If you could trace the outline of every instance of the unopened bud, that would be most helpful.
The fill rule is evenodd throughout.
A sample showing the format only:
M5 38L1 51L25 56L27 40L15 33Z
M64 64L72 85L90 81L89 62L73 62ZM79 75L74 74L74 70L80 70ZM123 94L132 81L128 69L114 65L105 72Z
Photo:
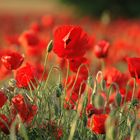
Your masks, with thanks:
M122 98L120 93L117 93L116 98L115 96L115 101L118 107L119 106L121 105Z
M94 101L94 105L97 109L101 109L100 108L104 107L105 102L103 97L99 94L97 94L98 95L95 95Z
M56 89L56 97L60 97L62 93L63 89L62 83L61 85L60 83Z
M51 50L53 49L53 40L51 40L48 45L47 48L48 53L52 51Z

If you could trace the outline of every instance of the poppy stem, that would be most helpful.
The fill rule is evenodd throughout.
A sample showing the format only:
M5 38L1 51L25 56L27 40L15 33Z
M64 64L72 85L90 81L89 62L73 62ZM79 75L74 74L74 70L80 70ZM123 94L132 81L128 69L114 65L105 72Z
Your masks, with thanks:
M67 70L66 77L65 86L65 90L67 85L69 73L70 67L69 60L67 60Z
M104 59L101 59L101 71L103 71L105 67L105 63Z
M135 93L136 87L136 78L134 78L134 82L132 95L131 101L133 101Z

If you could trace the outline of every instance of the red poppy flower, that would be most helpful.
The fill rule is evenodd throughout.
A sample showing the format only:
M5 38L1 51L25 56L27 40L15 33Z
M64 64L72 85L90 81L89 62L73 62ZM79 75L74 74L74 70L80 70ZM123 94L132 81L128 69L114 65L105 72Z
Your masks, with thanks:
M92 104L88 104L86 107L86 113L88 117L91 117L91 115L96 114L102 114L103 113L103 109L96 109Z
M48 38L46 39L41 38L37 33L38 32L34 32L33 30L29 30L24 32L20 35L19 40L20 44L21 42L21 46L25 47L25 50L28 55L36 56L40 56L42 55L43 51L46 47L48 42Z
M39 38L36 32L35 32L31 30L27 31L26 31L21 34L19 38L19 42L23 44L25 46L30 46L31 47L37 45L39 42Z
M78 69L80 66L81 65L83 64L88 65L89 63L87 59L83 57L79 57L81 58L70 59L69 63L70 61L70 70L72 70L72 71L77 73ZM82 66L79 72L80 72L80 74L86 77L88 76L88 71L86 67L84 66Z
M103 40L101 40L96 46L95 44L94 51L94 52L97 58L102 58L106 57L108 52L109 44L107 41Z
M89 39L87 35L82 29L82 28L78 26L64 25L65 26L60 26L55 30L54 35L54 47L53 49L56 54L60 57L65 58L69 58L67 59L73 58L80 57L84 55L88 47L89 43Z
M0 92L0 108L6 103L7 99L6 95L1 91Z
M126 84L129 78L130 77L126 74L120 72L120 71L113 67L107 67L109 68L105 69L104 74L104 76L108 86L112 83L114 82L118 84L120 88L121 87L124 87Z
M36 72L34 68L34 67L29 64L25 64L27 65L21 68L16 71L16 77L15 77L17 82L17 86L20 87L28 88L30 83L31 86L32 84L36 85L36 81L35 78L37 78Z
M98 115L92 115L91 118L88 119L88 124L87 125L89 129L92 129L90 130L97 134L104 134L105 132L105 122L107 118L108 115L106 114L100 114Z
M20 53L16 52L9 52L5 54L1 57L1 60L4 66L9 70L14 70L20 67L24 60L24 58Z
M140 58L133 57L131 58L126 58L128 64L128 68L131 75L133 77L137 79L140 79Z
M9 134L9 129L8 128L10 124L7 117L3 114L0 114L0 130L2 130L5 134Z
M17 95L12 98L12 102L13 108L12 108L13 110L12 111L15 116L17 114L17 112L20 116L23 122L27 122L27 123L31 122L34 116L36 115L37 111L37 106L35 105L30 104L29 100L24 98L25 97L21 94L19 94Z

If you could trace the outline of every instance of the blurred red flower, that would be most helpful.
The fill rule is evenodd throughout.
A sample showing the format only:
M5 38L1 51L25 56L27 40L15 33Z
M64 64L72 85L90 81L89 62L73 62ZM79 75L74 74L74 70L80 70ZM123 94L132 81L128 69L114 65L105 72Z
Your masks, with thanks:
M9 70L14 70L20 67L24 60L24 58L20 53L16 52L9 52L11 51L8 52L4 54L3 55L1 58L1 60L4 66Z
M7 99L6 95L1 91L0 92L0 108L6 103Z
M81 58L70 59L69 64L70 62L70 70L72 70L72 71L77 73L78 69L80 66L80 65L84 64L88 66L89 65L89 61L84 57L79 57ZM83 66L79 69L81 70L79 71L81 75L86 76L84 77L88 77L88 71L86 67L87 66Z
M114 82L118 84L120 88L125 86L128 81L129 77L127 74L123 73L120 72L120 71L113 67L109 67L105 69L104 73L104 77L106 81L107 85L108 86L112 84Z
M28 88L30 83L31 87L33 83L35 85L36 85L36 81L35 78L37 78L36 69L35 71L34 67L29 64L25 64L27 65L21 68L16 71L16 77L15 78L17 82L17 86L20 87Z
M94 53L97 58L103 58L107 56L109 47L109 42L108 42L104 40L100 40L102 41L98 42L98 44L94 46Z
M88 117L90 117L94 114L102 114L103 113L103 109L97 109L91 104L87 104L86 109L86 113Z
M108 116L107 114L99 114L97 115L93 115L88 119L87 126L90 130L97 134L104 134L105 132L105 122Z
M140 79L140 58L132 57L130 58L126 58L128 64L128 68L131 75L133 77L137 79Z
M24 32L19 36L19 41L21 45L22 46L24 47L27 54L27 55L31 55L36 57L37 56L41 56L43 54L43 50L46 48L48 40L48 38L47 38L48 36L44 39L42 38L41 37L38 33L32 30L28 30Z
M38 44L39 43L39 39L37 33L31 30L27 31L26 31L22 33L19 37L19 42L23 44L25 45L23 46L34 46Z
M54 47L53 49L56 54L60 57L69 59L71 58L75 58L80 57L84 55L88 47L89 43L89 39L87 35L83 30L81 27L77 26L68 25L65 25L57 27L55 31L54 32Z
M32 105L27 98L26 98L21 94L19 94L15 96L12 98L12 104L13 106L12 111L14 115L19 114L23 122L27 122L27 123L31 122L34 116L36 115L37 111L37 107L36 105Z

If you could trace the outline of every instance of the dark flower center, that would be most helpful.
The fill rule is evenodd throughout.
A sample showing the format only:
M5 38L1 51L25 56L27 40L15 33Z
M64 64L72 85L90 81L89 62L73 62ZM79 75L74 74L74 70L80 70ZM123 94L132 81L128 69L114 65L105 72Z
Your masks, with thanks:
M69 37L66 41L66 45L68 45L70 43L71 39Z

